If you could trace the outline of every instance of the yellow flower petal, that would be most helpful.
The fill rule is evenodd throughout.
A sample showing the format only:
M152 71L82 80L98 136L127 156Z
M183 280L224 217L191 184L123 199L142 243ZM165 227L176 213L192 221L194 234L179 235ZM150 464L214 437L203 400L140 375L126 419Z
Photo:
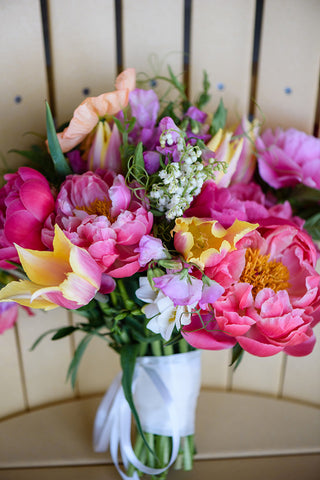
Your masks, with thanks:
M36 299L33 301L31 301L32 295L38 291L39 286L27 280L20 280L11 282L0 290L0 301L12 301L21 305L32 308L50 310L55 308L59 306L43 298Z

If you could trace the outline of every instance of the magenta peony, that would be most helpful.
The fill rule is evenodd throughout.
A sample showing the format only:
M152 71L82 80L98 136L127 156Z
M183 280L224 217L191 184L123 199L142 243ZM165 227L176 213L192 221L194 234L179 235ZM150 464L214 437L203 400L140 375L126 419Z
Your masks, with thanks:
M258 158L259 172L264 181L276 189L295 185L301 183L310 187L320 189L320 139L309 135L295 129L291 129L284 131L278 127L274 133L269 129L264 132L256 141L256 145Z
M230 338L229 347L238 342L243 349L257 356L270 356L282 351L295 356L307 355L312 351L315 341L313 327L318 320L320 276L315 270L317 251L309 236L303 231L295 226L271 222L267 225L245 235L237 244L236 262L239 268L235 268L234 252L227 253L204 272L225 287L225 293L212 304L214 315L209 319L209 323L216 321L214 329L208 328L205 321L199 329L199 317L193 318L191 324L184 328L184 335L187 341L194 346L210 349L217 349L217 333L223 334L222 339L225 343L225 334ZM223 281L222 270L225 274L226 281ZM207 318L209 312L204 312Z
M267 219L271 217L281 218L287 221L293 222L300 226L304 223L299 217L292 217L292 210L290 205L287 201L282 204L275 204L276 200L272 198L267 198L258 185L254 183L244 184L235 184L226 188L218 187L213 180L207 180L203 186L200 194L194 199L189 208L185 211L184 216L189 217L195 216L195 217L215 219L226 228L230 227L236 219L253 223L261 223L261 220Z
M153 216L147 209L143 202L137 199L134 194L126 184L122 175L113 176L108 174L103 177L95 173L87 172L82 175L70 175L62 185L56 203L57 216L56 221L64 231L73 244L84 247L101 267L103 271L112 277L117 278L128 277L140 270L138 246L142 237L150 233L153 223Z
M5 186L0 189L0 266L4 268L10 268L10 264L6 263L5 260L11 260L18 261L18 256L13 243L16 243L22 247L41 250L45 250L46 247L42 240L42 229L46 220L54 210L55 201L48 182L42 174L32 168L26 167L20 167L17 173L7 174L4 177L7 182Z

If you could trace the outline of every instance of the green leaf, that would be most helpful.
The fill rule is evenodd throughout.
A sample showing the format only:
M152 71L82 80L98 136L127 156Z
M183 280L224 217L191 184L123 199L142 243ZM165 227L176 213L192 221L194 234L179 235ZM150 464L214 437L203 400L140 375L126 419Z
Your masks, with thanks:
M122 378L122 385L125 397L130 407L131 411L136 423L137 429L149 451L153 453L149 446L143 433L139 417L133 401L132 388L133 375L137 356L139 352L139 344L126 344L128 345L123 345L120 351L120 355L121 365L123 373Z
M71 379L71 384L73 389L75 386L77 373L80 362L86 348L93 337L91 334L87 334L80 342L77 347L75 351L74 356L69 366L67 374L67 380Z
M222 130L225 127L227 115L227 111L224 106L223 101L222 99L221 99L218 107L214 115L211 123L210 132L211 135L215 135L221 127Z
M141 177L145 175L145 167L143 155L143 146L142 142L139 142L135 150L133 162L133 165L132 172L135 178L139 181Z
M187 97L185 93L185 89L184 85L180 82L174 74L170 66L168 66L168 69L170 77L172 84L176 87L183 99L187 101Z
M56 329L51 329L45 332L37 338L35 342L32 345L30 349L30 351L33 351L42 340L48 335L59 330L58 328L54 328Z
M57 340L69 335L73 333L77 328L73 326L66 326L68 327L63 327L59 329L56 333L51 339L52 340Z
M48 142L49 149L57 174L64 177L72 172L62 151L58 140L51 111L48 103L46 101L46 122Z
M239 365L242 359L244 352L244 351L241 346L237 343L233 348L232 351L232 357L230 366L232 366L233 364L234 370L239 366Z
M203 91L200 95L197 104L196 102L196 106L200 109L202 109L204 105L208 103L210 100L211 96L208 92L210 88L210 83L208 77L208 75L206 71L204 71L203 74Z
M320 240L320 213L317 213L305 221L304 227L312 237L315 240Z

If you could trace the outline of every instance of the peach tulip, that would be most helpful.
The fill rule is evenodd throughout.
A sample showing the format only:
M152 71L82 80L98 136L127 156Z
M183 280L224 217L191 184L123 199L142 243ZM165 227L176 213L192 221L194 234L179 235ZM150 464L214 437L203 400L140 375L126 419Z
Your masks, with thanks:
M71 150L83 141L86 137L96 126L100 119L108 115L115 115L127 106L129 98L129 94L135 87L135 70L129 67L116 78L116 89L115 91L102 94L96 97L88 97L77 107L69 124L62 132L57 134L60 145L63 152L67 152Z

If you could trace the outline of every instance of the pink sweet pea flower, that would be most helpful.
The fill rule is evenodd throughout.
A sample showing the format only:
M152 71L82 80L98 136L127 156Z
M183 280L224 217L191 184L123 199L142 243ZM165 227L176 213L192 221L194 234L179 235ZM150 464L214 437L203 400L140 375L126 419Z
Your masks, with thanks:
M141 239L144 235L150 234L153 222L153 217L144 204L136 198L126 183L122 175L107 175L102 178L98 173L87 172L82 175L70 175L62 185L56 203L57 216L56 221L66 234L73 244L85 248L100 266L105 273L115 278L120 278L130 276L140 270L138 246Z
M0 302L0 334L4 333L7 330L13 327L16 322L18 318L19 310L20 306L14 302ZM31 309L26 307L22 307L27 311L30 316L33 316L34 314Z
M70 309L76 309L89 303L93 298L100 287L101 279L101 269L91 257L87 251L72 244L63 233L56 224L53 245L53 252L32 250L16 246L20 261L29 280L12 281L0 291L0 301L11 301L27 307L48 310L60 306Z
M180 274L169 273L159 277L155 277L153 280L156 288L160 289L160 290L174 302L174 306L181 305L190 305L194 306L200 301L202 293L202 287L203 285L201 280L194 277L188 275L188 276L182 279Z
M18 304L17 304L13 302L4 302L0 303L0 334L9 329L12 328L16 321L18 317Z
M320 139L306 134L295 129L291 129L284 131L278 127L274 134L270 128L264 132L256 141L256 145L258 157L259 172L264 181L276 189L291 186L302 183L312 188L320 189Z
M98 123L100 118L115 115L128 105L129 94L135 87L135 69L127 69L118 76L116 80L116 91L102 94L97 97L88 97L77 107L69 124L62 133L57 134L60 145L63 152L68 152L79 144L91 133Z
M32 168L26 167L20 167L16 173L3 175L7 183L0 189L0 266L4 268L13 268L5 260L19 261L13 242L27 248L45 250L46 248L42 240L42 229L46 219L54 212L55 201L48 182L42 174Z
M169 257L169 255L167 251L163 245L161 239L154 237L150 235L144 235L141 239L139 243L139 247L135 251L139 253L139 257L138 261L141 266L142 267L146 266L150 261L154 260L158 260L165 259Z

